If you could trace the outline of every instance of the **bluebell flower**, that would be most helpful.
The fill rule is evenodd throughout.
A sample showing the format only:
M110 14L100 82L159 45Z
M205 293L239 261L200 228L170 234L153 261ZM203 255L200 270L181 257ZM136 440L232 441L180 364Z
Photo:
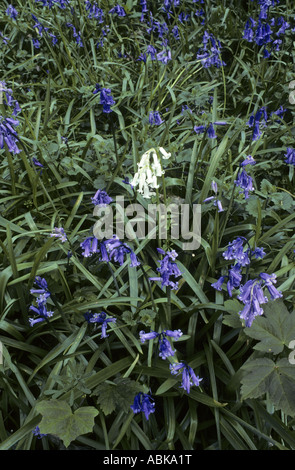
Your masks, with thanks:
M121 17L127 16L126 15L126 13L123 7L118 4L110 10L109 11L110 14L116 14Z
M251 115L249 119L248 124L250 128L253 128L253 132L252 139L254 141L258 140L262 134L261 129L261 127L266 127L267 125L268 116L267 114L266 107L261 107L256 113ZM264 124L263 122L264 119Z
M60 228L56 227L54 228L54 232L50 234L51 237L55 237L58 238L61 243L63 243L67 241L67 236L63 228L61 226Z
M247 281L246 284L240 287L240 293L237 298L244 303L244 308L239 312L240 318L245 319L245 327L250 327L252 324L256 316L260 315L261 316L264 312L261 304L267 303L268 299L264 294L260 283L256 279Z
M285 163L290 164L295 166L295 149L291 147L288 147L284 156L286 157L285 159Z
M16 20L18 15L18 14L17 10L13 7L14 6L10 4L6 10L6 13L11 19Z
M112 239L105 240L100 243L101 261L109 262L112 260L119 263L121 266L125 261L125 255L129 254L131 262L129 267L136 267L140 265L140 262L135 254L131 248L127 244L122 242L115 234Z
M44 165L39 162L34 156L32 159L33 164L37 167L40 168L40 173L41 175L42 170L44 167Z
M153 60L156 60L157 51L155 47L153 45L149 45L148 47L147 45L147 52L150 56L152 61Z
M32 41L34 48L39 49L40 47L40 40L39 42L38 38L32 38Z
M223 253L223 257L227 260L234 260L238 262L241 266L245 266L250 264L250 260L249 256L250 250L249 246L245 251L244 246L245 240L247 243L247 240L243 237L238 237L233 240L233 241L229 243L227 248L225 252Z
M161 117L161 116L159 111L151 111L149 114L149 123L152 125L161 125L164 121Z
M203 48L199 49L196 57L200 60L204 68L208 68L212 66L219 68L222 66L226 66L226 64L221 58L221 45L220 41L216 40L213 34L209 33L205 30L203 37ZM208 50L209 41L211 45Z
M172 58L170 49L166 48L161 51L157 53L157 59L158 61L163 63L163 64L167 65L167 64Z
M256 27L256 22L251 16L246 22L244 32L244 36L243 36L248 42L252 42L254 39L254 33L253 29L255 25Z
M213 139L216 138L217 138L217 136L215 132L214 127L212 123L210 123L208 129L207 128L207 133L208 137Z
M241 264L237 263L228 270L228 274L227 289L229 296L232 297L232 293L233 289L239 289L242 278L241 269Z
M16 133L15 127L19 125L19 121L15 119L8 117L4 119L4 118L0 116L0 148L3 149L4 147L4 142L7 145L9 152L16 154L20 153L21 150L20 150L17 145L18 139L17 131Z
M80 32L77 32L76 28L73 24L69 23L67 23L66 26L70 28L72 28L73 32L73 37L75 38L76 42L77 43L79 47L84 47L83 44L81 37Z
M157 248L158 252L164 256L162 260L159 260L161 266L156 269L160 273L160 277L152 277L148 279L155 281L161 281L162 288L166 286L170 286L174 290L178 290L178 282L171 281L171 277L178 277L182 274L175 262L175 260L178 255L174 250L166 252L159 248Z
M264 281L264 285L268 290L271 297L271 300L275 300L279 298L283 297L282 293L275 288L274 283L275 285L277 281L276 276L274 273L270 275L269 275L266 273L260 273L259 277Z
M110 204L113 200L106 192L107 191L101 190L99 189L91 199L91 200L94 205L105 206Z
M257 315L263 315L264 311L261 305L267 303L269 299L265 295L263 289L266 288L270 294L271 300L275 300L282 297L282 293L273 285L277 282L276 276L274 273L270 275L266 273L260 273L259 278L261 279L256 279L247 281L246 284L240 287L240 294L237 298L245 304L243 310L239 312L241 318L245 320L245 326L250 328L254 320Z
M48 435L46 434L42 434L40 431L39 426L36 426L33 431L32 430L34 436L35 436L39 439L43 438L44 437Z
M252 177L247 173L245 169L239 169L237 177L234 183L236 186L241 188L243 190L239 193L244 193L245 199L249 198L249 191L253 191L254 190Z
M39 317L35 319L29 317L29 321L31 328L35 324L44 321L49 318L53 315L53 311L48 311L46 305L48 299L51 295L48 288L47 281L39 276L36 276L34 282L37 285L38 289L32 288L30 291L31 294L38 294L38 297L36 299L37 306L31 305L29 309L36 313Z
M217 199L218 189L217 183L214 181L212 181L211 186L211 187L215 194L215 196L211 196L207 198L203 201L204 203L212 201L214 201L214 205L217 206L218 210L218 212L223 212L223 209L221 201Z
M183 388L189 395L191 386L196 385L194 386L199 386L201 381L204 380L198 376L196 376L192 368L189 366L184 362L179 362L181 363L176 363L170 364L170 366L171 374L176 375L178 375L181 371L182 369L182 381L181 388Z
M256 163L256 162L253 157L253 156L250 155L246 157L243 162L240 163L240 166L243 167L244 167L250 164L251 165L255 165Z
M113 98L111 94L111 89L107 88L101 88L99 84L96 84L96 87L93 93L94 94L100 92L100 104L102 104L104 113L108 113L112 112L111 106L115 105L115 101Z
M13 106L13 110L12 114L16 117L17 115L21 110L20 106L17 100L13 97L13 93L12 89L8 88L6 82L2 81L0 81L0 97L2 97L2 102L11 109Z
M97 313L86 312L84 315L85 320L89 323L101 324L100 325L102 330L101 334L101 338L105 338L109 336L106 332L108 324L109 323L114 323L116 322L116 318L112 317L107 317L107 315L105 312Z
M195 125L194 127L194 131L198 134L204 133L206 129L207 128L203 125L197 126Z
M135 396L133 405L130 406L135 415L136 413L143 412L144 414L146 419L149 420L149 416L150 414L155 412L155 404L153 400L149 394L146 394L142 392L140 392Z
M164 361L168 356L173 356L175 352L172 348L170 343L167 337L171 337L175 339L175 340L179 339L182 335L182 331L178 329L173 331L171 330L164 330L160 333L153 331L146 333L144 331L140 331L139 335L142 343L143 343L147 340L158 338L159 344L159 355Z
M173 35L176 40L180 40L179 31L178 27L176 24L172 29L172 31L171 29Z
M2 32L0 32L0 36L4 44L7 45L10 39L9 38L4 36Z
M211 284L212 287L217 290L220 291L222 290L222 286L225 281L226 276L220 276L220 277L216 282Z
M265 258L263 257L267 255L266 254L263 248L256 247L254 250L253 252L252 250L252 255L255 256L256 259L260 259Z
M85 3L85 7L87 12L88 10L88 18L91 19L96 19L100 25L104 20L104 13L102 9L97 6L96 2L95 1L93 5L89 0L86 0Z
M85 257L89 257L93 255L94 254L99 252L98 240L97 238L93 236L88 236L84 241L80 243L80 247L82 248L82 255Z

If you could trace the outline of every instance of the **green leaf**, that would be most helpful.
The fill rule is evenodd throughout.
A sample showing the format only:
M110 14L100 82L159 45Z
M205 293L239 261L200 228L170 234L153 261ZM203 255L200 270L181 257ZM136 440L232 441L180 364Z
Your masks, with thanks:
M258 398L268 393L269 400L273 403L275 409L283 411L286 414L295 417L295 398L294 394L295 380L295 370L294 365L290 364L286 358L281 359L275 362L267 358L249 359L241 368L245 373L242 379L241 396L243 400L250 398Z
M266 316L257 317L250 328L245 328L245 333L250 337L260 341L253 348L257 350L277 354L282 353L284 346L288 346L290 342L295 338L295 312L290 314L281 299L277 299L277 300L269 302L262 307Z
M134 396L140 391L142 391L142 386L135 381L128 378L121 378L114 380L115 384L104 383L100 384L93 392L93 395L98 395L97 402L100 405L103 412L106 415L110 414L117 409L126 412L130 411L130 406L134 400Z
M66 447L79 436L88 433L92 431L94 424L94 419L98 414L98 410L91 406L82 407L78 409L73 413L70 407L66 401L52 400L43 400L36 405L36 410L43 416L39 426L40 432L43 434L51 434L60 438Z

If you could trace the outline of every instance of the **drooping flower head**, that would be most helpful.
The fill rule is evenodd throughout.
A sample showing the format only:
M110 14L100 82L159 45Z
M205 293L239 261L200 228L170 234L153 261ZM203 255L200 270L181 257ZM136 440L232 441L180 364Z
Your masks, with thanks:
M149 416L150 414L155 412L155 404L153 400L149 394L146 394L142 392L140 392L135 396L133 405L130 406L135 415L136 413L143 412L144 414L146 419L149 420Z
M183 333L179 330L164 330L160 333L153 331L146 333L144 331L140 331L139 335L142 343L143 343L147 340L158 338L159 344L159 355L163 360L170 356L173 356L175 352L172 348L170 343L167 337L171 337L176 340L181 337Z
M112 106L116 103L114 99L111 94L111 89L107 88L101 88L99 84L96 84L96 88L93 92L93 94L100 92L100 103L103 107L103 112L106 113L111 113L112 111L111 106Z
M4 118L0 116L0 148L3 149L6 142L9 152L16 154L21 152L17 145L18 139L18 135L15 129L15 127L19 125L19 121L10 117Z
M199 387L200 383L203 379L198 376L196 376L192 368L184 362L179 362L181 363L176 363L170 364L169 369L170 367L171 373L171 374L176 375L182 373L182 381L181 388L182 388L188 393L190 393L190 388L194 385Z
M138 170L131 182L132 187L134 188L138 187L138 192L142 194L144 198L149 198L156 193L150 191L150 189L155 189L159 187L157 178L163 175L163 170L160 162L155 148L151 148L146 152L142 156L140 161L138 164ZM158 149L161 154L163 159L167 159L170 158L171 154L166 152L164 148L160 147Z
M107 191L101 190L99 189L91 199L91 200L94 205L105 206L110 204L113 200L106 192Z
M178 283L170 278L176 278L181 276L181 272L176 264L175 260L178 255L175 250L165 252L165 251L160 248L156 248L158 252L163 255L162 260L159 260L160 266L156 269L160 273L160 277L152 277L148 279L155 281L160 281L163 288L169 286L174 290L178 290Z
M86 312L84 315L85 320L89 323L91 323L100 324L100 325L102 329L101 338L105 338L109 336L106 332L108 324L109 323L114 323L116 322L116 318L112 317L108 317L106 313L104 312L96 313Z
M67 241L67 236L63 228L61 227L55 227L54 230L54 232L49 235L52 237L58 238L61 243L63 243Z

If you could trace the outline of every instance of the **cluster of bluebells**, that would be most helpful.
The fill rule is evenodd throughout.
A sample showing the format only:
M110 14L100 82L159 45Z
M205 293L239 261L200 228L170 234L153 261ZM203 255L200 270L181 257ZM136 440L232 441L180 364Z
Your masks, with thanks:
M106 313L105 312L95 313L89 311L84 314L84 316L85 320L90 324L97 324L102 327L101 328L101 338L105 338L109 336L106 331L108 331L107 330L108 323L114 323L116 322L116 318L112 317L108 317Z
M212 284L212 287L221 292L224 282L227 282L227 291L230 297L232 297L234 289L239 289L241 285L242 277L242 268L250 265L252 257L255 257L257 259L262 259L266 254L262 248L257 247L252 251L245 237L236 237L233 241L229 243L227 248L223 254L224 259L228 261L233 261L233 263L228 270L226 275L222 275L216 282Z
M149 190L153 189L157 189L159 186L157 178L163 175L164 171L162 168L161 163L158 157L157 151L155 148L151 148L143 154L138 165L138 170L135 174L131 182L131 186L134 188L138 187L137 189L139 193L143 195L144 198L149 198L156 193ZM171 154L166 151L163 147L159 147L158 151L161 155L163 159L170 159Z
M243 34L243 38L250 43L255 43L259 46L263 46L263 52L264 58L269 58L273 51L279 51L283 42L282 38L290 27L290 24L281 16L277 18L269 16L269 10L271 6L275 6L275 4L280 2L273 0L259 0L260 10L258 21L250 17L246 22Z
M208 68L213 66L219 68L227 65L221 58L221 45L220 41L216 39L212 33L208 33L208 31L204 31L202 42L203 46L199 50L196 57L200 60L204 68Z
M15 129L19 124L19 121L13 118L9 117L4 118L0 116L0 149L3 149L6 142L9 152L16 154L20 153L20 150L17 145L18 139L18 135Z
M154 125L158 126L162 124L164 121L161 117L161 115L159 111L151 111L149 114L149 123L150 125Z
M157 248L157 251L163 256L162 260L159 260L160 265L157 269L160 275L159 277L150 277L149 279L153 281L160 281L163 288L169 286L173 290L178 290L178 283L170 278L176 278L181 276L181 272L178 267L175 261L178 255L175 250L165 252L162 248Z
M15 20L17 19L18 13L16 9L13 5L10 4L6 10L7 17L8 15L11 19Z
M96 253L100 254L100 261L106 262L108 263L112 261L117 262L121 265L125 262L126 255L130 255L130 267L136 267L140 265L140 262L137 257L133 250L129 246L129 245L123 242L114 234L113 238L99 242L99 240L94 236L90 236L85 239L80 245L82 249L82 255L85 257L89 257Z
M255 141L261 137L262 133L262 129L265 129L271 121L271 118L273 118L275 122L280 123L286 111L282 106L278 110L268 113L267 109L264 105L256 113L252 113L248 121L248 126L253 129L252 140Z
M245 304L243 310L239 312L240 317L245 321L245 326L250 328L255 317L263 314L263 310L261 304L268 302L268 298L264 293L263 289L267 289L272 300L282 297L282 293L275 288L276 278L275 274L260 273L259 279L247 280L243 285L242 281L243 277L242 272L242 268L250 266L252 258L259 259L263 259L266 254L262 248L256 247L253 251L250 247L246 238L242 237L238 237L229 243L227 248L223 254L225 260L233 262L226 275L222 275L215 283L211 284L214 289L221 291L224 282L227 282L227 291L230 297L232 297L234 289L239 289L239 295L236 297Z
M275 274L260 273L259 277L258 279L250 280L240 287L240 293L238 296L238 298L244 305L243 309L239 312L240 317L245 321L245 326L250 328L256 316L263 315L264 311L261 305L267 303L269 299L264 293L265 288L268 290L271 300L275 300L282 297L282 293L273 285L277 282Z
M13 108L12 113L12 115L17 116L17 115L21 110L20 106L17 100L13 98L13 93L12 89L8 88L6 82L2 81L2 83L0 80L0 99L5 105L11 109L12 108Z
M42 322L49 318L53 316L53 311L47 310L47 303L48 299L51 295L49 291L47 281L39 276L36 276L34 282L37 288L32 288L30 291L31 294L37 294L36 302L37 306L31 305L29 309L39 316L36 318L29 318L29 322L31 327L37 323Z
M51 9L54 5L56 5L62 9L65 9L69 3L69 1L67 0L35 0L35 2L41 2L43 5L43 7L47 6L48 7Z
M83 43L81 37L81 31L77 32L76 28L73 24L69 23L66 24L67 27L72 29L73 33L73 37L74 37L76 42L79 47L83 47Z
M101 93L100 94L100 103L103 107L103 111L104 113L108 113L112 112L111 106L115 105L115 101L111 94L111 89L107 88L101 88L101 86L97 83L93 92L93 94Z
M164 360L170 357L174 356L175 352L168 338L172 338L177 341L183 334L180 329L172 331L173 330L166 329L159 333L154 331L147 333L140 331L139 335L142 343L158 338L158 344L159 356ZM191 386L199 386L202 379L196 376L192 368L184 362L175 362L169 365L171 374L176 375L182 373L182 380L180 388L183 388L189 395ZM154 412L155 408L155 405L150 395L141 392L135 396L133 405L130 406L134 413L144 412L147 421L150 413Z
M257 163L251 155L247 156L244 161L240 163L240 165L237 176L234 182L235 185L241 189L240 193L243 193L246 200L249 196L249 191L253 191L254 190L253 181L252 177L246 172L245 167L248 165L254 165Z
M43 36L43 33L47 33L47 34L50 38L51 36L52 44L55 45L59 42L55 34L49 31L49 28L42 25L36 16L32 14L32 18L34 21L33 29L37 31L40 38L44 37ZM32 39L33 45L36 49L40 48L40 42L38 38L34 38Z
M123 17L126 16L126 13L124 9L121 5L118 4L113 7L113 8L109 10L109 13L113 15L115 14L119 16L119 17Z
M98 189L95 194L91 199L92 203L96 206L100 206L104 207L110 204L113 200L107 193L106 191L99 189Z
M88 13L88 18L91 19L95 19L100 24L104 22L104 14L103 10L99 7L98 6L96 2L92 3L88 0L85 1L85 6L86 10Z

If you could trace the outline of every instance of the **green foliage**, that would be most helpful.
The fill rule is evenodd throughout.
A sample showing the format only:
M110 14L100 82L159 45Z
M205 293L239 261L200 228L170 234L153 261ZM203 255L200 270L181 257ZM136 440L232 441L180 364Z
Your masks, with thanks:
M38 403L35 410L42 415L42 419L39 425L40 433L43 434L51 434L60 438L66 447L79 436L91 432L94 425L94 419L98 414L98 410L95 408L90 406L80 407L73 412L67 402L62 400L56 400L52 399L47 401L45 400Z
M282 45L265 59L264 48L243 38L244 25L250 16L258 21L259 9L258 1L209 0L201 4L184 0L172 6L169 19L162 2L148 2L154 19L167 26L170 33L149 30L148 13L141 22L141 3L129 0L123 4L128 16L111 15L109 11L117 2L95 1L104 12L104 23L90 17L84 0L69 0L65 9L32 0L12 2L19 14L15 21L6 14L8 0L0 4L1 77L21 107L17 129L19 153L10 152L6 140L0 152L0 336L4 359L0 363L0 450L51 450L84 448L99 450L244 450L295 449L295 400L294 395L295 365L289 362L290 344L295 338L295 262L294 165L284 162L285 149L294 145L294 104L289 103L290 83L294 78L294 14L291 0L270 6L270 13L277 21L282 15L291 25L282 36ZM130 257L123 264L102 262L99 254L83 257L80 243L91 235L95 221L91 199L98 189L105 189L111 197L124 196L126 202L146 206L150 203L200 204L202 212L200 246L197 250L183 250L180 240L161 238L157 228L156 238L125 240L133 249L142 265L130 268ZM275 274L283 298L263 304L264 315L256 317L249 329L239 316L244 304L238 299L239 288L228 294L227 277L220 291L211 286L233 263L222 256L227 246L237 236L245 237L251 249L264 248L266 255L244 267L242 283L259 278L260 273ZM131 182L144 151L162 146L172 157L161 161L165 174L157 179L159 186L150 202L124 182L127 176ZM178 251L177 265L182 274L174 291L149 278L159 276L159 248ZM36 299L31 292L36 275L46 279L51 295L47 302L53 316L31 326L29 322ZM184 333L178 341L171 341L175 354L164 361L159 355L159 340L140 342L139 331L179 330ZM197 55L202 47L205 29L221 41L221 56L226 66L205 68ZM169 364L184 361L203 379L198 387L192 386L189 394L181 387L182 375L171 375ZM243 159L251 154L257 165L245 168L254 181L248 198L235 184ZM130 408L138 391L152 394L156 408L147 421L143 412L134 414ZM254 141L248 118L265 106L269 116L260 138ZM111 113L104 113L99 94L93 93L97 84L110 89L115 102ZM84 314L104 312L117 322L108 324L104 338L100 324L86 322ZM163 50L163 37L172 57L165 64L147 54L148 45ZM216 139L195 132L194 127L225 120L226 125L215 125ZM216 181L223 211L205 198L213 196L212 181ZM149 112L159 110L163 124L149 125ZM50 236L55 227L63 227L67 236L66 242ZM0 102L0 120L12 115L13 108ZM81 36L83 47L78 46L70 22ZM39 440L33 433L37 425L46 436ZM281 106L286 110L282 118L274 116ZM204 7L205 25L196 11ZM49 30L38 32L37 21ZM172 33L177 25L179 39ZM38 38L40 49L33 44ZM42 166L34 164L35 157ZM138 60L146 52L145 60Z

